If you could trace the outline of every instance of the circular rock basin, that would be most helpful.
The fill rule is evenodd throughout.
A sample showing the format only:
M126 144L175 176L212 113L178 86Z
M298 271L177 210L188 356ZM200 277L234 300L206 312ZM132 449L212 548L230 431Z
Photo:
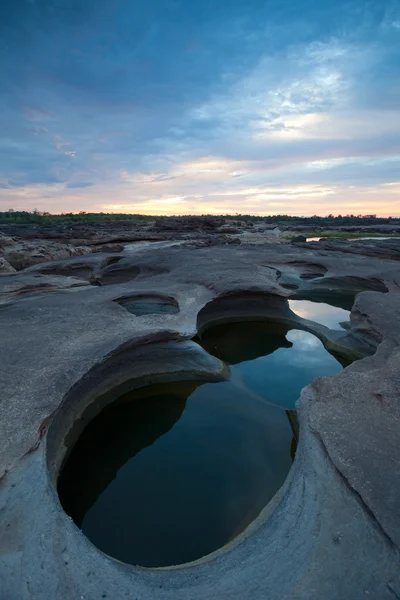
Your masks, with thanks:
M152 295L138 295L134 296L130 296L114 300L122 306L129 312L136 316L142 316L152 314L175 314L179 313L179 306L177 302L174 298L168 296Z
M200 341L205 349L231 365L230 381L215 383L184 381L153 385L127 393L108 406L89 423L72 449L59 477L58 492L64 509L92 542L104 552L124 562L147 567L169 566L190 562L217 550L232 540L254 520L283 484L292 463L293 451L293 432L287 410L293 407L302 387L318 375L334 373L342 367L324 348L321 342L309 333L263 322L248 322L217 326L204 332Z

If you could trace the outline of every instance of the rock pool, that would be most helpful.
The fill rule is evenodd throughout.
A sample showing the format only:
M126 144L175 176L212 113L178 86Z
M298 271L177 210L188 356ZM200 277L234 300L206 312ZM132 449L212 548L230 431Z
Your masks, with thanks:
M320 341L310 333L265 322L240 322L216 326L205 331L198 341L206 350L230 365L231 375L227 382L178 381L149 386L129 392L108 406L88 424L70 453L59 479L58 490L63 507L90 540L104 552L124 562L149 567L176 565L195 560L222 547L244 530L258 515L283 484L292 463L293 451L293 431L286 409L293 409L302 388L318 375L328 375L342 370L339 362L327 352Z

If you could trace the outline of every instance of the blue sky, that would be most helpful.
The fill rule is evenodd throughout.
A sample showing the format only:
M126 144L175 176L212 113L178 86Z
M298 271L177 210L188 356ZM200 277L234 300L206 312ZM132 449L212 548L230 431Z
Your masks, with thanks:
M212 0L2 0L0 7L0 210L36 208L53 212L86 210L161 214L190 213L328 214L369 213L400 215L400 1L339 0L325 3L320 0L262 1Z

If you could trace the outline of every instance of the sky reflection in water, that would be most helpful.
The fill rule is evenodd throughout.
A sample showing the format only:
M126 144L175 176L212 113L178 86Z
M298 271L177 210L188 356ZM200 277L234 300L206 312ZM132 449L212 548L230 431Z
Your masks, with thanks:
M308 319L334 330L338 330L342 329L341 323L349 321L350 311L323 303L314 302L306 300L289 300L289 306L292 311L302 318Z
M265 323L237 323L213 328L203 335L202 346L231 364L232 376L230 381L219 383L181 382L161 384L127 394L102 411L86 428L73 449L59 479L59 494L64 508L93 543L106 553L128 563L151 567L178 564L194 560L219 548L235 537L251 523L283 484L292 463L291 447L293 435L285 407L293 407L302 386L310 382L315 376L339 371L342 367L324 349L320 341L308 333Z
M283 326L259 322L247 322L219 326L205 332L202 339L202 345L206 350L230 364L232 373L231 383L258 395L263 399L287 409L293 409L303 387L320 375L329 375L340 371L342 367L336 359L326 351L321 341L309 332L293 329L289 330ZM255 358L252 344L263 350ZM334 309L346 313L343 309ZM269 348L264 344L268 340ZM306 303L318 306L316 303Z

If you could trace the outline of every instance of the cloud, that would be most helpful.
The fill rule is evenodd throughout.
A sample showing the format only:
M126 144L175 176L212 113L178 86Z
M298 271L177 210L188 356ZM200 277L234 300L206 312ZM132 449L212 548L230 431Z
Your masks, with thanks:
M207 2L179 0L129 3L85 0L79 3L46 1L27 3L19 0L0 10L0 38L8 51L0 54L1 89L0 94L0 182L0 206L35 201L38 208L57 210L97 210L115 206L117 210L207 211L257 212L280 211L342 212L363 201L367 212L371 212L371 199L384 198L382 211L400 212L384 184L397 181L400 151L400 49L399 10L388 0L375 5L363 0L339 0L333 5L303 0L295 3L284 0L261 1L217 0L210 11Z
M48 128L44 127L33 127L32 129L31 127L31 132L35 135L39 135L48 133Z
M34 122L38 122L47 121L50 116L50 113L46 111L39 107L23 106L22 109L25 117L27 121ZM36 128L38 130L42 128Z
M66 187L71 189L80 188L85 188L93 186L95 184L88 182L74 182L76 183L70 182L72 183L68 183Z

